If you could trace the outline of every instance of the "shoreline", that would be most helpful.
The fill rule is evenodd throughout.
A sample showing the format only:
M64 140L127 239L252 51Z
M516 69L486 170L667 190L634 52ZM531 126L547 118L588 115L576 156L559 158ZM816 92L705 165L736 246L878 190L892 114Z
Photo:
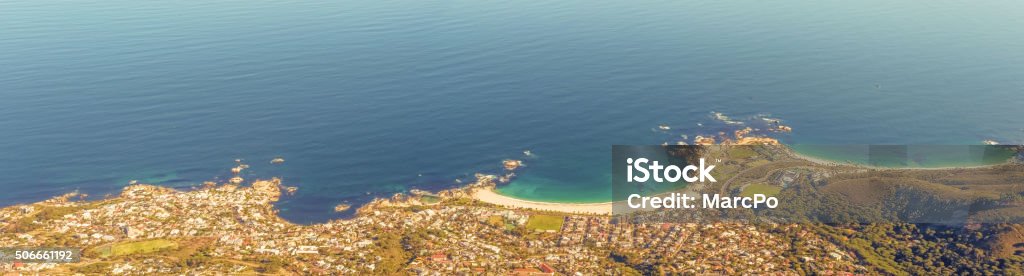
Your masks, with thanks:
M789 150L792 157L798 159L808 161L819 165L832 166L844 166L861 168L865 169L882 170L943 170L966 169L978 169L989 168L1006 164L1010 162L1012 158L1004 161L1000 163L983 165L963 166L926 167L893 167L875 166L844 161L835 161L811 156L801 153L789 146L786 146Z
M507 208L518 208L575 214L612 215L617 205L619 210L627 210L632 208L627 207L625 200L593 203L575 203L534 201L516 198L498 193L495 187L491 186L473 188L469 195L473 199L483 202L498 205ZM690 183L692 184L680 190L660 192L651 196L665 196L674 193L696 194L695 190L705 187L700 183Z
M537 201L517 198L499 193L494 187L473 188L470 194L471 198L484 202L510 208L521 208L565 213L586 214L611 215L615 201L592 203L553 202ZM843 166L875 170L947 170L970 169L985 169L1007 164L1010 160L995 164L970 166L923 167L885 167L830 160L807 155L798 152L790 146L786 145L791 157L826 166ZM671 192L658 193L658 195L666 194ZM693 191L688 188L683 190Z
M469 185L443 190L439 192L459 190L467 191L468 197L479 201L513 209L520 208L574 214L611 215L615 204L624 204L626 201L613 201L584 203L562 202L551 202L523 199L510 196L499 193L494 186L479 186ZM873 170L933 170L984 169L1014 163L1012 158L1000 163L995 164L971 166L925 167L888 167L872 166L848 162L833 161L800 153L788 145L782 145L787 148L790 157L825 166L841 166ZM47 199L3 205L0 208L5 208L22 205L29 205L45 202L63 195L59 195ZM146 184L152 186L166 188L179 192L187 192L194 191L197 186L192 186L190 191L187 187L165 187L160 185ZM681 191L669 191L656 194L656 196L677 192L688 193L701 186L690 186ZM326 222L302 223L293 222L282 217L283 221L296 225L311 225L320 224ZM367 206L378 200L388 200L388 197L376 197L365 204L358 206L360 208ZM87 202L102 202L112 198L92 198L81 200ZM334 218L325 222L338 219L347 220L353 217L347 218ZM360 216L357 211L352 217ZM113 198L120 198L119 194ZM277 208L275 203L273 208ZM248 185L239 185L243 187Z
M471 197L482 202L493 204L509 208L522 208L566 213L581 214L612 215L613 202L591 203L570 203L548 202L532 201L515 198L497 193L493 187L483 187L481 188L475 188L470 194Z

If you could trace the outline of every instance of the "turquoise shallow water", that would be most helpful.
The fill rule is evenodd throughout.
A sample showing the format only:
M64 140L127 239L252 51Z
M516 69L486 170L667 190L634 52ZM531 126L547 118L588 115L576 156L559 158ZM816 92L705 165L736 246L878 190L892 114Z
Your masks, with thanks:
M208 179L226 179L237 157L252 163L246 178L280 176L300 191L279 203L282 216L297 222L313 222L352 215L334 213L331 208L342 201L357 205L376 197L416 188L436 190L456 186L477 171L497 172L503 158L525 158L528 166L502 193L529 199L560 201L599 201L609 193L609 159L611 144L659 144L685 133L714 132L712 110L740 119L763 114L782 119L796 131L779 137L788 143L814 145L906 144L976 144L985 139L1021 144L1024 130L1024 3L1010 0L969 3L922 1L777 2L753 1L617 1L497 2L463 1L129 1L13 0L0 3L0 110L0 205L30 202L77 189L99 196L116 192L132 179L184 189ZM288 159L283 165L268 164L275 155ZM671 125L671 133L653 130L659 124Z

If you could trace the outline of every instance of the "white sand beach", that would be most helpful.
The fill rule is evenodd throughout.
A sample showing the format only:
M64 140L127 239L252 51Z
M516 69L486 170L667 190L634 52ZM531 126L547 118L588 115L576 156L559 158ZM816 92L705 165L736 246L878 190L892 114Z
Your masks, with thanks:
M494 204L510 208L522 208L569 213L585 214L608 215L612 215L612 202L596 203L558 203L529 201L510 197L496 193L492 188L475 189L472 193L472 197L483 202Z
M877 170L940 170L963 169L981 169L995 167L1003 164L980 165L970 166L955 166L933 167L890 167L874 166L863 164L854 163L847 161L842 162L823 159L802 154L792 150L790 154L795 158L805 160L816 164L828 166L847 166ZM1007 163L1011 160L1008 159L1006 163Z

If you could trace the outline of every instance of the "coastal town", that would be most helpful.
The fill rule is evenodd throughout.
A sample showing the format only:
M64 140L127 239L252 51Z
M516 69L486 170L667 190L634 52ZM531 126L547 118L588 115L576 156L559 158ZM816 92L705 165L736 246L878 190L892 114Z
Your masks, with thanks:
M297 191L276 178L247 181L238 175L248 167L236 159L235 176L224 182L206 182L185 191L132 182L116 196L94 201L76 192L35 203L0 208L0 248L73 248L81 252L80 261L67 263L0 261L0 273L110 275L175 274L378 275L682 275L724 274L829 275L928 273L949 273L977 271L1015 271L1023 265L1024 237L1017 235L1024 227L990 224L989 228L964 231L949 228L937 230L903 223L864 223L751 220L650 220L613 213L611 204L570 204L535 202L511 198L493 192L495 187L507 184L525 164L519 160L504 160L499 174L476 174L472 184L435 192L415 190L379 199L358 207L355 217L307 225L291 223L278 216L274 203ZM717 141L734 146L718 152L732 158L716 171L717 185L693 185L688 188L736 195L753 191L776 194L785 189L829 190L826 179L839 174L877 179L877 174L862 175L868 168L794 159L774 139L749 135L750 129L740 129L728 137L719 134ZM990 169L939 171L909 171L906 176L888 170L886 177L933 178L936 172L954 178L972 174L994 183L1021 176L1020 162ZM1024 198L1005 193L993 212L1022 205ZM985 187L970 196L992 191L984 180L974 184ZM942 261L914 257L916 252L926 252ZM696 136L696 144L712 143L709 137ZM338 212L353 207L343 203L335 207ZM971 191L978 186L960 185L960 190ZM816 208L809 211L822 216Z
M269 274L364 275L395 274L426 275L615 275L648 274L807 274L840 275L882 273L860 248L845 243L856 234L816 224L715 222L711 223L643 222L615 216L558 212L496 205L473 198L476 190L490 189L509 178L522 163L514 160L503 163L508 171L504 176L478 174L476 182L467 186L433 193L423 191L380 199L361 207L354 218L310 225L293 224L278 217L273 205L288 189L279 179L257 180L246 185L210 182L193 190L182 191L138 183L125 187L117 197L95 201L81 200L82 195L72 193L41 202L0 208L0 245L7 247L69 247L83 250L80 263L40 263L16 262L0 264L0 272L15 273L132 275L143 274Z
M0 210L0 244L7 247L63 246L83 249L82 262L69 264L35 263L4 263L2 271L41 273L132 274L270 273L291 274L379 274L404 273L421 275L480 274L507 275L585 275L636 272L629 262L647 263L667 273L741 273L796 272L790 262L801 262L814 269L853 272L864 271L850 254L799 225L641 224L614 221L608 216L571 215L502 208L470 200L465 191L490 183L491 177L481 175L482 183L466 188L441 192L439 203L425 204L399 196L363 207L356 218L312 225L294 225L277 217L271 204L281 196L280 180L259 180L246 187L228 183L187 192L140 184L126 186L119 197L95 202L74 200L73 194L34 204L14 206ZM793 235L802 237L803 249L794 250Z

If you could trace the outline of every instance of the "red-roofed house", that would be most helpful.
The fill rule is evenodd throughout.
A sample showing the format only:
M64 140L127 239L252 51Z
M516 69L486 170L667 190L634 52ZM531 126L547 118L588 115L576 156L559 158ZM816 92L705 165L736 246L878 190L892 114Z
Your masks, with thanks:
M438 252L431 255L430 258L431 261L437 263L448 263L449 261L448 257L442 252Z

